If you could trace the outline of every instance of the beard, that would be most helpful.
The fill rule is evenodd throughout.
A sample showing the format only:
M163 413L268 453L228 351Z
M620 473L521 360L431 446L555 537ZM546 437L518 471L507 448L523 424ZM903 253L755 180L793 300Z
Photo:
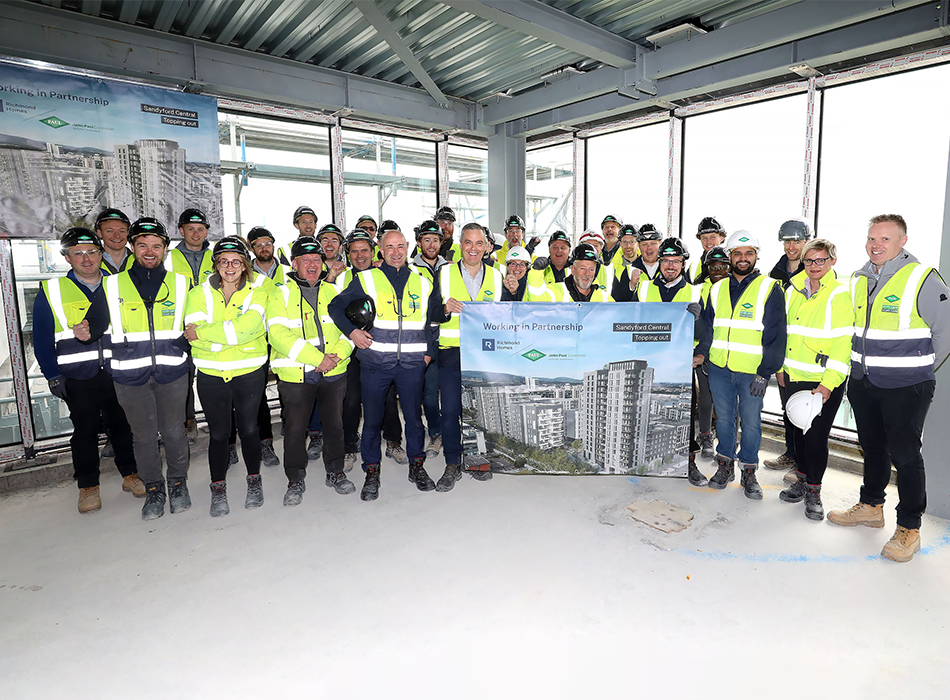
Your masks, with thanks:
M273 251L257 254L257 260L264 263L268 263L274 259L274 255Z
M746 261L738 261L740 262L730 264L732 271L737 273L741 275L745 275L751 272L754 268L754 264L750 262Z

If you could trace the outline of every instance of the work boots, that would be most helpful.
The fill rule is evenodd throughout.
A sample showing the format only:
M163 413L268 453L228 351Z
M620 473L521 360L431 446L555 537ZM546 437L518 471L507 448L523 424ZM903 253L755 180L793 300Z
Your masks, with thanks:
M795 460L787 455L786 453L774 459L764 460L763 464L766 468L774 470L786 470L798 467Z
M346 495L355 492L355 486L346 476L344 472L330 472L326 474L326 486L331 487L339 494Z
M307 449L307 453L308 461L315 461L321 457L323 446L323 439L322 432L317 431L313 431L308 434L310 439Z
M779 499L784 502L791 503L796 503L800 502L805 498L806 488L804 480L800 478L787 488L780 492Z
M881 556L902 563L910 561L913 557L920 549L920 544L919 529L909 529L901 526L897 526L895 533L892 537L885 545L881 552Z
M424 468L424 458L418 458L413 460L409 467L408 478L410 482L415 484L418 490L425 492L435 489L435 484Z
M708 483L707 478L699 471L695 461L695 452L689 452L688 471L688 480L691 485L698 487L705 487Z
M447 464L443 474L440 478L435 488L439 492L447 492L452 490L456 482L461 478L462 474L461 465L456 463Z
M221 517L230 513L227 497L226 486L226 481L219 481L210 483L211 496L210 517Z
M369 464L364 467L365 473L365 479L360 496L361 500L366 501L376 500L378 498L380 483L380 466L377 462L373 464Z
M268 467L273 467L280 466L280 460L274 451L272 439L265 439L261 441L261 456L263 464Z
M188 510L192 505L185 477L177 479L168 480L168 495L170 512L174 514Z
M752 464L742 464L740 482L742 486L744 494L747 498L760 501L763 497L763 491L757 481L755 472L758 465Z
M185 421L185 429L187 442L189 446L194 446L197 442L198 433L197 428L197 424L195 419L190 419Z
M135 498L145 498L145 485L137 474L136 472L130 475L123 478L122 489L123 491L132 493Z
M727 484L735 480L734 461L721 455L716 455L717 467L717 471L714 476L708 480L708 487L720 490L725 489Z
M837 525L848 527L863 525L874 528L882 528L884 524L883 505L871 505L860 502L846 510L833 510L828 513L828 520Z
M244 508L256 508L262 506L264 500L262 486L261 474L253 474L246 477L247 487L247 492Z
M145 501L142 510L142 519L147 521L159 518L163 516L166 502L166 486L164 481L145 483L146 491Z
M91 487L81 488L79 490L78 509L81 514L97 511L101 509L101 500L99 490L99 485Z
M821 485L814 485L806 484L805 489L805 516L811 520L820 521L824 519L824 510L820 495Z
M303 495L306 489L305 482L302 480L293 480L288 482L288 487L283 500L283 506L298 506L302 501Z
M399 441L387 441L385 452L385 456L393 459L399 464L409 464L409 457Z
M712 460L715 456L711 431L706 433L700 433L699 442L701 449L701 455L703 459Z

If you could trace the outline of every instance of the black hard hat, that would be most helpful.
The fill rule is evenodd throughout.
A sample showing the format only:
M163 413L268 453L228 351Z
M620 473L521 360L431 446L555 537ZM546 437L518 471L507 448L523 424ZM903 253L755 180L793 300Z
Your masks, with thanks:
M357 228L359 228L361 224L367 221L372 223L374 228L378 228L378 225L376 221L372 216L368 215L361 215L354 226Z
M308 214L313 216L316 223L318 219L316 214L312 208L308 206L301 206L296 209L293 216L293 223L296 224L300 217Z
M614 223L621 227L623 223L619 218L609 214L606 215L601 223L600 228L603 229L604 225L608 223Z
M417 241L424 235L431 234L438 235L441 239L442 235L442 229L435 220L426 220L417 227L415 229L415 237Z
M316 236L318 239L325 234L335 234L340 238L341 242L345 242L345 236L341 229L331 222L321 227L318 231Z
M357 241L364 241L368 243L371 249L375 249L376 243L371 234L362 229L358 228L350 232L347 236L344 245L346 252L349 253L350 246Z
M236 253L242 256L250 262L251 257L250 252L244 242L239 238L235 236L227 236L216 242L213 248L212 255L212 261L216 261L219 256L223 253Z
M181 213L178 220L178 226L182 227L190 223L201 224L210 229L210 224L207 218L203 212L196 208L188 208Z
M297 257L309 254L318 254L325 258L325 254L321 244L312 236L302 236L294 241L291 250L291 260Z
M676 237L668 237L660 244L658 258L669 257L682 257L684 262L689 259L689 253L682 241Z
M401 228L395 221L391 220L383 220L379 226L377 232L377 240L379 240L385 232L394 230L401 232Z
M525 228L525 224L524 219L520 216L515 214L508 217L505 222L504 226L504 230L513 227L520 227L523 231Z
M356 328L364 331L368 331L372 329L376 316L376 310L374 300L370 297L366 297L361 299L356 299L350 302L345 310L345 316Z
M572 256L572 262L585 261L590 261L600 264L603 260L594 247L586 243L582 243L575 247Z
M812 231L808 223L802 219L793 219L785 222L780 226L778 237L779 241L794 240L802 240L807 241L813 236Z
M564 241L570 245L571 241L567 234L561 230L557 230L553 233L552 233L548 240L548 245L549 249L553 242L560 241Z
M128 226L132 224L125 213L118 209L112 208L108 208L99 213L96 219L95 228L98 229L101 223L105 221L120 221Z
M621 225L618 235L618 239L621 239L626 236L630 236L637 237L639 233L639 229L634 225L629 223Z
M256 240L263 238L268 238L273 242L277 241L274 236L267 228L257 226L259 227L253 227L249 232L247 236L248 243L252 245Z
M708 266L713 262L719 262L730 263L730 259L724 248L720 246L716 246L707 252L703 260L703 266L704 270L708 270Z
M163 224L153 217L141 217L131 225L128 237L130 242L135 240L138 236L151 235L156 236L163 239L165 246L169 245L170 239Z
M454 222L456 221L456 217L453 209L447 206L442 206L444 207L439 208L435 216L436 220L442 219Z
M704 217L700 222L697 229L697 238L701 237L702 234L709 233L717 233L725 235L726 231L718 221L713 217Z
M92 231L84 227L73 227L66 230L61 238L61 252L65 255L68 249L73 246L85 244L95 245L102 252L103 246L101 239Z
M639 242L646 241L655 240L659 241L663 239L662 235L653 224L648 223L639 228L638 239Z

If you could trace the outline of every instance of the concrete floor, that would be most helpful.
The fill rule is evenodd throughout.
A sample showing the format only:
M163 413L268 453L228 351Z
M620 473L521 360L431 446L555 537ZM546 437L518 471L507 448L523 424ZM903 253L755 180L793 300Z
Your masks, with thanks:
M380 500L370 504L323 486L321 462L313 471L303 505L293 509L280 505L285 483L281 469L266 469L264 508L245 512L242 464L231 469L231 515L210 519L206 461L196 455L191 468L192 510L145 524L139 517L141 502L122 492L111 462L103 478L103 510L80 517L73 483L0 496L0 698L517 698L639 697L646 691L665 697L785 698L811 691L833 698L948 698L950 531L947 520L925 517L924 548L912 563L899 565L877 556L893 531L896 494L888 500L885 530L845 529L804 519L803 506L778 502L782 473L762 470L765 502L749 502L735 484L723 492L692 488L681 478L497 476L485 484L464 477L450 494L420 493L406 480L406 468L384 459ZM678 534L663 534L629 518L625 505L654 498L693 512L692 525ZM850 506L857 498L859 478L842 472L828 472L824 495L826 509ZM429 471L437 479L444 462L430 460Z

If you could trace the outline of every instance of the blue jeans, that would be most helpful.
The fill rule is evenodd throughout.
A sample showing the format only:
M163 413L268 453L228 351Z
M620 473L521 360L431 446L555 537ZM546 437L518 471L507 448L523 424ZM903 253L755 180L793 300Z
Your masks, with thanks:
M429 438L434 438L441 435L441 417L439 397L439 375L438 350L432 359L425 373L425 384L422 404L427 426Z
M761 442L761 415L763 404L763 397L755 397L749 391L751 383L756 375L734 372L710 363L708 379L716 412L717 451L720 455L729 459L737 459L743 465L758 465L758 453ZM741 435L738 456L735 451L736 419L737 411L741 424Z
M426 365L422 364L408 368L397 366L386 370L361 361L361 380L363 411L363 429L361 439L361 453L364 471L368 464L379 464L381 460L381 430L385 413L386 399L391 385L395 385L405 422L406 451L410 460L425 458L424 442L425 434L421 416L421 406Z
M462 460L461 427L461 381L460 352L459 348L440 348L439 355L439 381L442 403L442 427L443 447L446 464L460 464Z

